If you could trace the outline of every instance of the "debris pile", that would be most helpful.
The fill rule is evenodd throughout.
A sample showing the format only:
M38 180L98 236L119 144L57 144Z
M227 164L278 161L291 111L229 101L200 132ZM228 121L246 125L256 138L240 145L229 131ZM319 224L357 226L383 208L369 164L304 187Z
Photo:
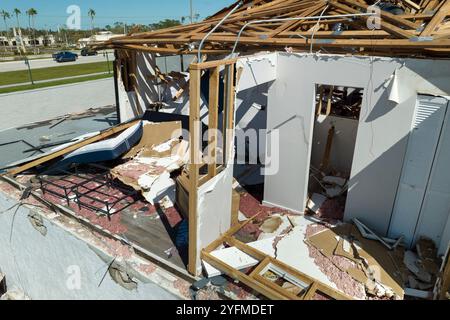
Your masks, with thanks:
M427 299L432 297L432 290L440 273L436 247L432 240L424 238L418 240L415 252L405 249L402 242L404 238L391 239L380 236L356 218L352 223L342 223L339 216L330 214L335 208L327 207L327 202L336 200L316 193L311 198L308 205L309 209L317 213L313 216L305 215L297 215L285 210L271 210L260 204L258 188L250 187L252 194L241 190L240 222L256 214L250 223L244 223L234 234L235 239L303 273L312 279L354 299L385 300L396 300L414 297ZM253 270L258 270L261 261L255 256L225 241L225 245L209 253L215 258L227 263L231 267L251 275ZM269 270L263 269L262 277L277 284L296 296L303 296L302 289ZM219 276L224 273L222 269L203 260L204 271L207 277ZM345 188L346 178L327 176L320 181ZM319 299L319 294L314 294L312 298ZM320 296L323 300L330 298L325 296Z

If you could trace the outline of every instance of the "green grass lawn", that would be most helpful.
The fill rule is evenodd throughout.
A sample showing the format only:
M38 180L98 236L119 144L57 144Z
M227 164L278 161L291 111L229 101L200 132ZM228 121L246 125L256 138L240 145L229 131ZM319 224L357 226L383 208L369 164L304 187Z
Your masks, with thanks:
M60 80L42 83L37 84L33 85L29 84L10 87L4 88L0 88L0 94L21 91L26 90L30 90L49 87L61 85L81 82L94 80L108 78L114 76L111 74L106 74L95 75L91 76L82 77L71 79ZM97 72L102 72L101 70Z
M108 70L107 62L94 62L96 63L91 63L52 67L32 70L33 81L54 79L66 77L85 75L103 72L107 72ZM0 86L5 85L25 83L30 82L28 70L19 70L21 71L0 72ZM112 70L112 62L110 62L110 70Z

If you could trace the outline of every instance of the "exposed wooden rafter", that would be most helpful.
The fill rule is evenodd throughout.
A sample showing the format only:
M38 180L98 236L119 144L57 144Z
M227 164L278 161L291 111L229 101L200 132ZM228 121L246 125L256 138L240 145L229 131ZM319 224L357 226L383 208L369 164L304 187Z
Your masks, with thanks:
M375 50L378 55L399 56L414 56L418 57L437 56L448 57L450 34L448 18L450 11L450 0L400 0L390 1L398 8L397 12L380 10L380 30L369 30L366 21L374 17L360 16L351 18L339 16L372 12L370 8L376 1L366 0L244 0L242 6L226 19L222 25L205 41L204 52L213 55L224 55L231 53L234 43L238 40L237 51L248 52L266 50L282 50L285 45L298 51L309 50L313 38L313 49L317 51L324 48L331 53L343 53L374 54ZM166 54L176 54L197 53L199 43L236 4L234 4L201 22L115 38L95 46L99 48L110 48L136 50ZM328 18L322 18L317 28L317 19L298 19L296 18L322 15ZM249 24L238 39L239 32L248 22L264 19L264 23ZM272 19L292 19L283 21L265 21Z

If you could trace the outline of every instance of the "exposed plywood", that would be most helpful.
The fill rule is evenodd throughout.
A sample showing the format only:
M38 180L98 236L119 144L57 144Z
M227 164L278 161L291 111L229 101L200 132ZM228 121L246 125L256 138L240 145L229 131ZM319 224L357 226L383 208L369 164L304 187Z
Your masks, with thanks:
M141 139L138 144L129 150L122 158L131 158L136 156L138 152L145 148L150 148L155 145L158 145L171 139L178 138L181 134L181 122L177 121L171 122L151 123L147 121L143 123L143 134Z

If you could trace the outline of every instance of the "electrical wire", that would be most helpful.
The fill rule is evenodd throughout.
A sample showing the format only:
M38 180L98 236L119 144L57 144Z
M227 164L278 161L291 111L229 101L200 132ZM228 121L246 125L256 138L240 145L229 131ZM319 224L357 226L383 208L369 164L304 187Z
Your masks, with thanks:
M313 32L311 37L310 52L311 53L312 53L313 47L313 42L316 31L318 31L320 24L321 19L326 10L330 7L329 6L328 4L323 10L321 13L319 18L316 24L313 29Z

